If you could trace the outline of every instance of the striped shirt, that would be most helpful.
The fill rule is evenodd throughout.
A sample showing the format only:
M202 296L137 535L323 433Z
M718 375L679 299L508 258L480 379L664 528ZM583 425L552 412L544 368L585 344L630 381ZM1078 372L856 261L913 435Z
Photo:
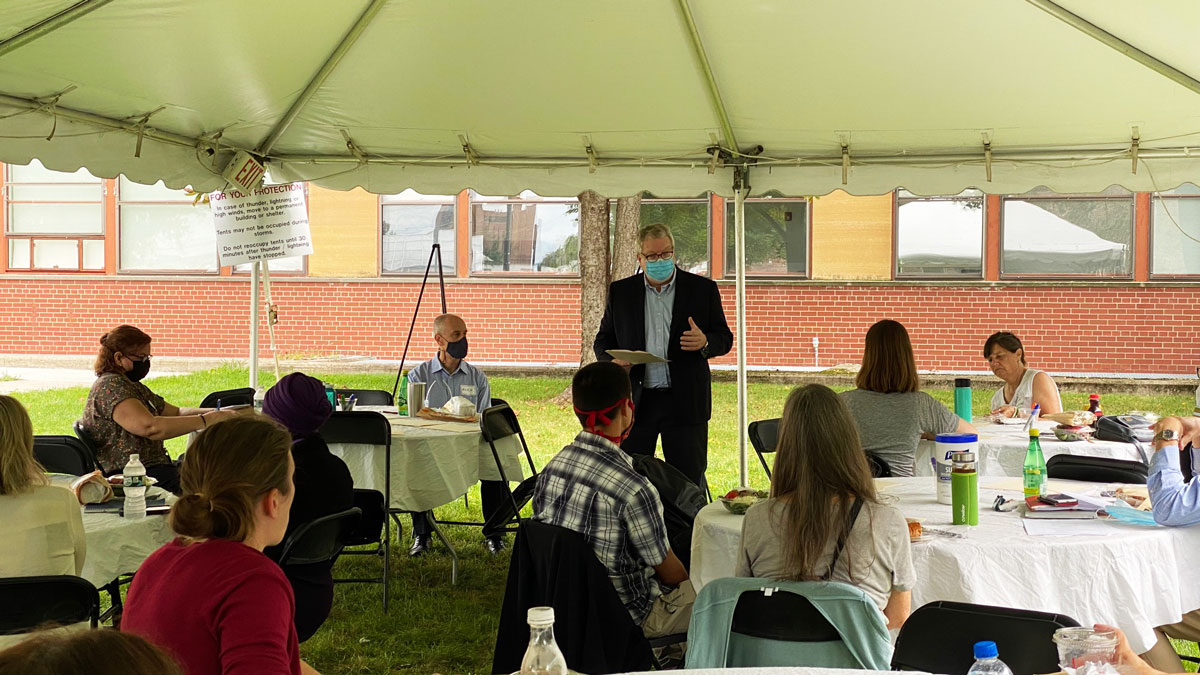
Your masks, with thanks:
M533 501L534 520L580 532L609 572L609 576L622 602L636 623L641 625L661 591L654 576L654 567L665 562L669 547L661 500L652 484L634 470L631 458L617 446L604 438L582 430L574 440L554 457L538 475Z

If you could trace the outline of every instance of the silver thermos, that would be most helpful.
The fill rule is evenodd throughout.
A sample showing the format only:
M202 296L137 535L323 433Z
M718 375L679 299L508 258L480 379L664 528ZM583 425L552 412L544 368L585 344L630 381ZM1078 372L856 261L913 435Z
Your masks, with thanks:
M416 382L409 380L407 392L408 412L409 417L417 417L419 412L424 405L426 393L426 383L422 382Z

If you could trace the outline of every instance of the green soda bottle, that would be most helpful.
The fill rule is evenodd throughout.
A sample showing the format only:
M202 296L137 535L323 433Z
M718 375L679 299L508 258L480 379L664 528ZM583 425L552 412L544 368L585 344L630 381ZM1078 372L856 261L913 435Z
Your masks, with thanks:
M1039 439L1040 431L1035 426L1030 429L1030 438L1027 453L1023 465L1024 493L1025 497L1042 495L1046 493L1046 465Z
M407 396L408 382L407 371L404 371L401 383L397 392L396 402L398 415L407 415Z

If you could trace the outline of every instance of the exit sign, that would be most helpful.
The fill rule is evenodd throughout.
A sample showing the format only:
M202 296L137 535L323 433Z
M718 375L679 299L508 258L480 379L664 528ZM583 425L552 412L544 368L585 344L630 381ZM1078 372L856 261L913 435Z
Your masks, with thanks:
M228 165L222 175L228 182L246 192L250 192L259 186L263 179L265 172L265 167L246 151L239 151Z

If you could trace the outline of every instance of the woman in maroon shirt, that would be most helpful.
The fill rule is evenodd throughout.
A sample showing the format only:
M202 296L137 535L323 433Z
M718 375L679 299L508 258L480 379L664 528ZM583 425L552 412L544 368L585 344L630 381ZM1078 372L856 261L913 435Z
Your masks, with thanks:
M171 653L189 675L297 675L316 672L300 661L293 616L295 607L292 589L280 568L262 553L265 547L279 543L286 532L293 495L294 464L290 455L291 437L283 428L262 416L242 416L214 424L190 446L179 474L184 495L170 510L170 526L180 536L151 555L139 568L126 600L122 629L142 636Z

